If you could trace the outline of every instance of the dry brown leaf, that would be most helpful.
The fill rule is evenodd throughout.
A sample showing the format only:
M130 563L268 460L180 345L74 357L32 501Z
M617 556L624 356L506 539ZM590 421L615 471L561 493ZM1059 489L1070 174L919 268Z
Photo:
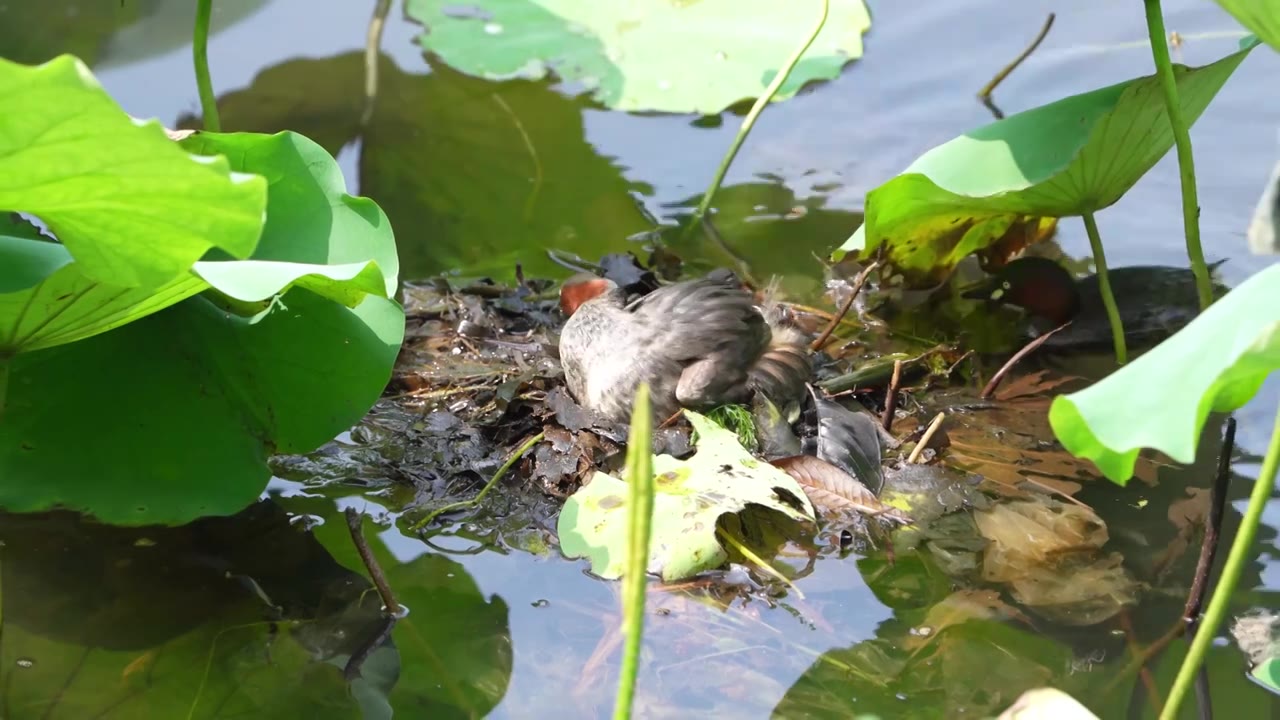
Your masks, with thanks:
M1001 385L990 404L977 409L950 413L950 450L943 455L943 461L952 466L981 476L989 481L988 489L1003 494L1021 496L1034 488L1060 493L1069 498L1082 487L1081 483L1098 480L1102 476L1091 461L1073 456L1058 443L1048 420L1048 410L1059 388L1080 378L1050 375L1049 371L1043 371L1012 377ZM1151 486L1155 484L1158 464L1141 456L1135 469L1136 476Z
M1001 383L994 395L994 399L1001 401L1009 401L1019 398L1030 396L1044 396L1052 390L1071 382L1081 380L1082 378L1067 375L1050 377L1048 369L1015 377Z
M883 503L862 483L838 467L816 457L807 455L797 455L773 460L772 464L784 470L798 482L815 506L825 510L853 510L863 514L893 520L904 524L911 523L911 518L897 509Z

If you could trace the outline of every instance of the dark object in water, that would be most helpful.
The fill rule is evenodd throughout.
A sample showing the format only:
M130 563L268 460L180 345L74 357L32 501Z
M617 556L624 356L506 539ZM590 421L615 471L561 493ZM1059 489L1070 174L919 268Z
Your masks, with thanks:
M963 293L963 297L1022 307L1032 317L1033 335L1040 335L1070 320L1072 325L1047 340L1044 347L1061 350L1107 347L1112 344L1111 331L1096 274L1077 279L1055 261L1044 257L1026 256L1009 263L976 288ZM1130 266L1112 269L1109 278L1127 340L1135 346L1150 346L1175 333L1192 320L1200 312L1194 276L1190 269L1162 266ZM1215 283L1215 298L1227 292L1225 286ZM1210 265L1211 272L1224 261Z

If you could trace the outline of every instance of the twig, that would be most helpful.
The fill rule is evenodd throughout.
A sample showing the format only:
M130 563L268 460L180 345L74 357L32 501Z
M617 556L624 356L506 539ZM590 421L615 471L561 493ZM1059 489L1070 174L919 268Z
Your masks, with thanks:
M831 319L822 333L810 346L811 351L816 352L824 348L829 338L848 312L855 300L867 281L871 273L880 266L880 261L874 261L861 271L856 278L849 296Z
M1204 660L1218 630L1226 616L1233 596L1245 566L1251 561L1254 543L1264 510L1272 492L1280 466L1280 407L1260 470L1251 490L1249 502L1230 548L1217 584L1191 645L1171 689L1169 699L1161 715L1161 720L1171 720L1177 717L1180 705Z
M1183 618L1193 633L1198 622L1218 546L1230 475L1231 457L1233 453L1236 422L1235 417L1228 417L1216 475L1210 494L1210 505L1198 561L1194 577L1184 609Z
M202 118L203 130L211 132L221 132L215 93L212 86L208 62L208 39L212 6L212 0L198 0L193 37L193 59L198 91L202 109Z
M931 439L941 425L946 415L946 412L939 412L932 420L908 458L908 464L916 464Z
M899 385L901 378L902 360L899 359L894 362L893 372L886 396L885 405L881 420L881 425L887 433L891 431L894 415L896 410Z
M365 49L365 105L362 113L361 126L367 126L372 118L379 87L379 56L380 46L386 19L391 8L391 0L378 0L368 27Z
M997 86L1035 51L1045 38L1050 30L1055 19L1055 13L1050 13L1040 31L1030 45L1010 63L997 73L979 92L977 97L981 100L988 101L992 93Z
M1052 336L1070 325L1071 321L1067 322L1032 340L1012 356L1005 363L995 374L981 392L979 398L983 400L990 399L1004 378L1011 369L1026 356L1040 347Z
M444 513L468 507L472 507L480 503L491 489L530 448L544 438L544 433L538 433L520 446L497 471L474 498L445 505L431 512L424 518L411 526L411 530L418 531L429 524L437 517Z
M344 680L350 682L360 677L362 667L371 654L384 644L394 628L399 618L394 615L386 615L381 621L376 629L351 655L343 670Z
M820 0L821 11L817 22L802 43L782 65L764 92L756 101L746 115L729 149L723 158L709 187L695 211L683 235L687 238L694 227L699 227L701 218L706 214L731 164L753 126L757 118L788 78L792 70L819 34L826 22L829 9L829 0Z
M373 554L362 532L363 515L353 508L347 508L344 514L354 544L361 558L370 574L371 579L378 591L382 599L385 613L394 617L400 614L401 608L394 595L379 564Z

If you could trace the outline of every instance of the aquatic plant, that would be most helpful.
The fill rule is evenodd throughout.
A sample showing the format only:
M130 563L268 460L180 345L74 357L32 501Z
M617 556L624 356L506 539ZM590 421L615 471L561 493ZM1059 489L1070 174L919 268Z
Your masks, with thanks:
M36 67L0 60L0 89L12 100L0 122L0 170L9 181L0 193L0 207L24 213L0 228L0 505L12 512L70 507L118 524L181 523L203 515L233 513L255 500L271 476L265 462L271 453L309 451L355 423L382 393L403 337L403 311L392 298L398 287L398 261L390 222L373 201L349 195L334 158L316 144L296 133L173 133L126 116L78 58L64 55Z

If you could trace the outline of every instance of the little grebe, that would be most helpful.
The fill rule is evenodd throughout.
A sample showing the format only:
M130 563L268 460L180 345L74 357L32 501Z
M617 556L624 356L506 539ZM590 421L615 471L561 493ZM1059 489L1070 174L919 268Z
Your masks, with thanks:
M560 306L569 318L560 335L559 349L568 389L578 402L620 423L629 420L635 391L641 382L649 383L655 417L665 419L681 407L699 410L724 404L748 402L753 392L760 392L781 408L801 399L812 368L804 339L796 330L786 327L757 306L753 296L730 270L716 270L703 278L667 285L628 303L624 290L609 280L590 275L575 276L562 285Z
M982 299L1023 308L1032 318L1036 334L1041 334L1070 320L1073 325L1048 340L1045 346L1063 349L1109 346L1112 342L1110 326L1102 300L1097 275L1076 279L1057 262L1045 257L1025 256L1009 262L980 286L962 294L968 299ZM1163 266L1130 266L1112 269L1108 275L1127 339L1139 346L1158 342L1184 326L1200 312L1194 276L1189 269ZM1215 295L1221 295L1226 289L1215 283ZM1215 270L1221 261L1210 266Z

